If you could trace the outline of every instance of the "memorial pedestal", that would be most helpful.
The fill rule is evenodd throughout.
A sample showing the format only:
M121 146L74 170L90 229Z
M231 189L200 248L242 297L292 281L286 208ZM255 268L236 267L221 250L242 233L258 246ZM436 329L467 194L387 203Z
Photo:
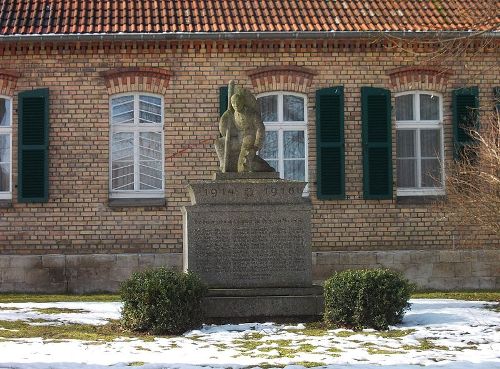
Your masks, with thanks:
M302 316L304 317L321 315L322 308L321 289L312 287L310 228L311 201L302 197L305 183L280 180L275 173L217 173L212 181L191 183L189 189L192 205L183 208L184 232L184 269L194 272L211 288L204 304L208 318L234 319Z

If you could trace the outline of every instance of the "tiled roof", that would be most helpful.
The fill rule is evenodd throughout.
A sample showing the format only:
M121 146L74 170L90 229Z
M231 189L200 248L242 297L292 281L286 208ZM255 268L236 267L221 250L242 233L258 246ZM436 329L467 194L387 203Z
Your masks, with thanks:
M462 31L498 29L500 22L500 0L282 0L67 0L0 0L0 35L90 34L115 33L190 33L205 32L209 33L228 32L365 31Z

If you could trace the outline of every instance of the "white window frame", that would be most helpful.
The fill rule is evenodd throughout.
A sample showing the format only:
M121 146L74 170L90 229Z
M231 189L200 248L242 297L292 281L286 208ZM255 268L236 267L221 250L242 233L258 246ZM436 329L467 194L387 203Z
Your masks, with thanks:
M0 200L12 200L12 164L13 160L12 151L12 128L13 124L12 119L13 113L12 98L8 96L0 95L0 98L9 101L9 106L8 117L10 125L8 126L0 126L0 135L6 134L9 135L10 141L9 145L10 149L10 161L9 172L10 176L9 180L10 182L9 187L10 191L0 191Z
M280 173L280 177L283 178L284 174L284 162L283 131L295 131L302 130L304 133L304 148L305 172L304 181L308 183L308 161L309 157L308 148L308 132L307 128L308 116L308 103L306 94L284 91L274 91L272 92L266 92L257 95L257 99L263 97L276 95L278 98L278 117L277 121L268 122L264 121L266 131L278 131L278 172ZM283 96L285 95L297 96L304 99L304 121L284 121L283 114ZM308 194L308 186L305 187L304 194ZM288 160L296 160L296 158Z
M164 99L162 95L155 94L144 92L128 92L111 95L109 98L109 123L110 127L109 142L109 194L110 198L165 198L165 156L164 133ZM161 189L149 190L112 190L112 163L113 159L112 154L112 138L114 133L120 133L123 132L129 132L134 133L134 187L138 189L140 180L139 171L139 133L146 132L161 133L162 176L162 184ZM157 124L139 123L139 96L149 96L161 99L161 124ZM134 122L125 124L121 123L117 124L112 124L112 99L126 96L134 96Z
M421 130L432 129L439 130L440 134L440 160L442 187L426 188L397 188L397 196L439 196L445 194L445 177L444 154L443 113L443 95L435 92L422 90L414 90L396 93L395 98L405 95L414 95L413 102L414 120L402 120L398 121L396 116L396 130L406 130L415 131L415 152L417 176L417 180L420 184L422 179L421 166L422 159L426 159L426 157L422 158L421 153ZM420 120L420 94L430 95L439 97L439 120ZM396 160L398 159L396 154Z

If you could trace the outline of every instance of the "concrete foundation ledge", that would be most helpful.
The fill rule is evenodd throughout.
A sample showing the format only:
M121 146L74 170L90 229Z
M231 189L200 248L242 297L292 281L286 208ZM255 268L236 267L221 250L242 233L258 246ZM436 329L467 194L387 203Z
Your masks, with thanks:
M134 272L154 267L167 267L182 270L182 254L178 253L162 254L139 254L103 254L69 255L54 254L40 255L0 255L0 292L49 293L74 293L79 294L101 292L117 292L121 282L127 279Z
M351 252L343 251L321 252L313 252L313 280L318 281L323 281L336 272L348 269L387 268L402 272L409 279L422 289L451 290L480 289L500 289L500 249L489 249L487 250L402 250L380 251L359 251Z
M104 254L70 255L53 254L39 255L0 255L0 292L61 293L77 293L116 292L121 282L129 277L133 272L153 267L169 267L178 270L182 270L182 253L160 254L138 253L136 254ZM500 250L417 250L312 252L313 279L320 283L337 271L348 269L356 269L382 267L398 270L421 288L447 290L474 289L500 289Z

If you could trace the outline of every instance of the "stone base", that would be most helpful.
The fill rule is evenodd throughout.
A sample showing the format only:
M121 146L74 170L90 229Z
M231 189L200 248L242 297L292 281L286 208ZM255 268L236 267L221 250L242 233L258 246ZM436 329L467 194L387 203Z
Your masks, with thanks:
M500 288L500 249L491 249L489 250L401 250L379 251L343 251L313 252L313 277L315 281L323 281L336 272L349 269L387 268L400 272L420 289L450 290L495 289Z
M195 273L211 288L235 288L308 287L312 286L310 220L311 206L310 201L301 196L306 183L271 179L219 180L190 183L189 188L192 204L182 208L183 218L184 269Z
M204 308L206 316L210 321L217 322L218 320L243 322L244 321L264 321L317 320L322 315L323 309L323 298L321 285L303 288L261 288L239 289L210 289L207 297L205 297Z

